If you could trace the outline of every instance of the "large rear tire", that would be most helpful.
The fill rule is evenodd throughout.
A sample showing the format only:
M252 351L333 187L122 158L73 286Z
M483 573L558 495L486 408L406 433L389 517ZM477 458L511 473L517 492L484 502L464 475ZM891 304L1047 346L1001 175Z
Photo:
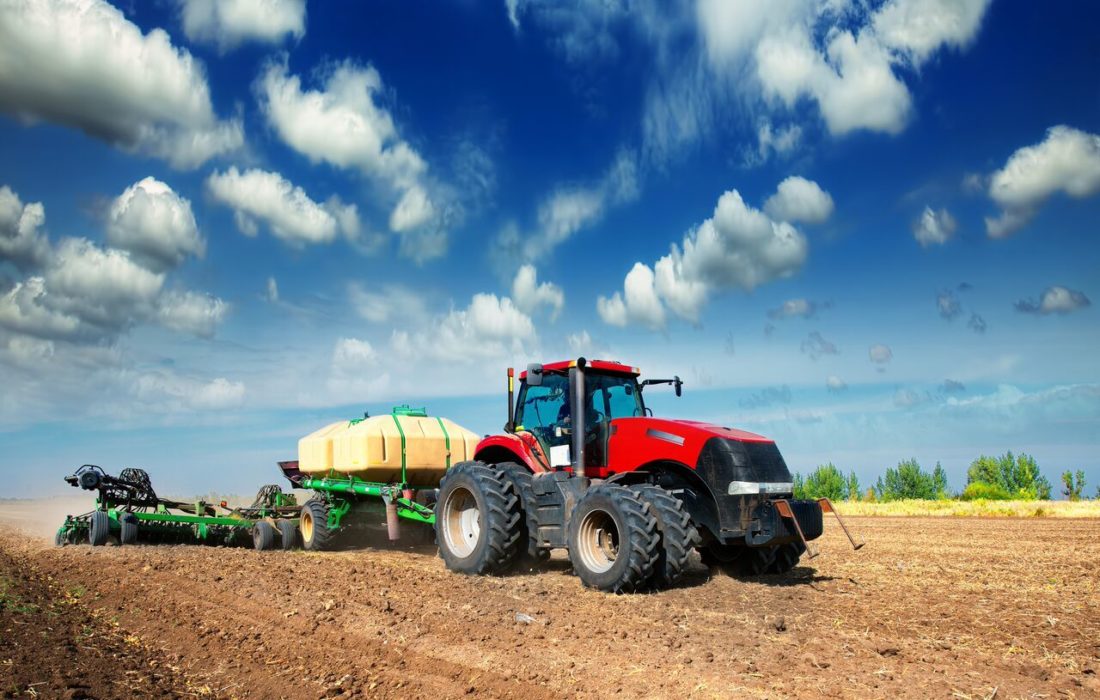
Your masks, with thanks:
M106 511L95 510L91 515L91 519L89 531L89 543L93 546L100 546L105 545L109 537L110 520Z
M435 532L440 555L449 570L471 575L502 573L513 563L518 553L521 539L526 533L519 503L520 499L513 485L496 470L481 462L472 461L459 463L446 472L442 480L436 508Z
M138 519L133 513L125 513L119 516L120 528L119 543L122 545L130 545L136 543L138 536Z
M328 505L322 500L314 498L306 502L301 511L299 528L301 533L303 549L310 551L322 551L329 548L334 532L328 526Z
M550 549L540 546L538 531L537 504L532 485L532 475L525 466L510 461L496 465L503 477L510 482L518 495L520 508L525 528L525 535L520 538L517 566L528 569L535 569L550 558Z
M649 505L628 488L612 484L603 484L591 488L573 510L568 527L569 554L574 570L585 586L613 593L633 592L646 587L656 565L661 541L656 519Z
M650 506L657 521L657 528L662 538L653 572L648 585L657 590L672 587L680 580L686 567L691 551L699 543L699 535L681 501L667 490L654 485L638 484L628 487Z

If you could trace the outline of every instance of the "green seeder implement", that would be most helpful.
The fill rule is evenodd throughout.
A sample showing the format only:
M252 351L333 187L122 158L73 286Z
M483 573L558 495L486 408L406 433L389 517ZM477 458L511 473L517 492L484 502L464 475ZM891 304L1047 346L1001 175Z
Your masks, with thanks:
M263 486L250 507L232 508L223 503L213 504L201 500L190 503L161 498L154 491L147 473L140 469L125 469L115 478L96 465L84 465L65 480L73 486L97 493L94 509L88 513L68 516L56 533L55 541L57 545L85 543L103 546L113 537L119 544L150 543L202 543L241 546L250 544L260 550L277 548L290 549L297 545L299 507L293 494L283 493L278 485Z
M304 548L313 551L330 549L347 536L354 537L354 533L366 530L384 521L389 539L393 541L401 540L412 543L429 543L434 536L433 527L435 522L434 503L438 488L411 487L406 483L382 483L366 481L352 476L340 475L314 476L300 473L297 461L279 462L280 469L295 488L311 490L315 493L302 507L300 515L301 542ZM402 531L400 520L412 521L411 532Z

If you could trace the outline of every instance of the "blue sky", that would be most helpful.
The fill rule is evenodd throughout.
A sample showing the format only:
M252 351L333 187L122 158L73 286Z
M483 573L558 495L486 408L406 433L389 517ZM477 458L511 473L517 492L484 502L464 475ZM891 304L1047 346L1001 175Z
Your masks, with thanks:
M1100 327L1095 306L1100 267L1100 54L1095 47L1100 8L1087 4L927 0L656 3L534 0L332 3L183 0L109 5L97 0L6 3L0 17L0 473L15 496L65 492L60 477L83 462L148 468L165 491L248 491L276 477L272 462L294 455L296 438L324 422L411 401L482 432L500 430L504 367L585 354L638 364L648 376L682 375L685 397L651 395L659 413L731 424L774 437L795 470L831 461L869 481L903 458L943 463L957 488L974 456L1011 450L1032 452L1053 482L1063 469L1085 469L1090 491L1100 480Z

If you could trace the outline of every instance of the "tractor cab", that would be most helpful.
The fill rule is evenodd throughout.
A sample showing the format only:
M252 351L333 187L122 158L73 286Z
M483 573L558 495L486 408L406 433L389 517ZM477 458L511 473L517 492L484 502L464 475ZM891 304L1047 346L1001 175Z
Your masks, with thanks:
M568 466L570 461L569 447L575 429L582 432L585 446L585 466L603 466L606 462L606 445L611 421L617 418L645 416L646 410L635 368L610 362L595 362L586 373L583 391L583 410L574 410L575 391L571 390L569 374L570 361L544 365L533 365L521 374L519 392L515 407L514 430L528 432L535 437L544 454L550 458L553 467ZM579 425L574 419L575 415L584 422Z
M644 403L643 388L650 384L665 383L674 384L679 395L682 383L679 379L638 381L639 369L616 362L595 360L582 365L584 372L583 383L576 380L577 361L562 361L543 365L533 364L520 374L520 387L508 429L514 433L528 433L532 435L553 468L571 466L575 456L570 453L575 431L580 431L583 445L584 466L601 470L608 465L608 446L614 420L653 415Z

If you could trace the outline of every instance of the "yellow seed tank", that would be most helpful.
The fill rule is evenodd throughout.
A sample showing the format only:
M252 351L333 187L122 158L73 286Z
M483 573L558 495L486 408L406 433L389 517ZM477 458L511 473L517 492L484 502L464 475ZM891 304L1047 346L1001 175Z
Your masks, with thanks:
M429 416L422 410L399 407L389 414L331 423L299 440L299 470L310 475L352 476L367 481L385 483L401 483L403 465L408 485L414 487L436 487L448 467L459 462L473 459L479 436L446 418Z

